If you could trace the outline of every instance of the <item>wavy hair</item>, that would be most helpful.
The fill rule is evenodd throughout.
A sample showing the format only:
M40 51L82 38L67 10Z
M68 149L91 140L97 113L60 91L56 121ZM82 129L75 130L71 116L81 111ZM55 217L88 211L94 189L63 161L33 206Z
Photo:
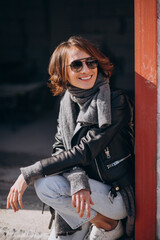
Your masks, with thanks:
M76 47L79 49L84 51L92 57L98 60L98 71L100 71L104 74L110 78L112 74L113 68L114 68L110 61L108 57L107 57L89 41L81 37L77 36L72 36L65 42L63 42L59 45L57 47L51 56L48 70L50 77L47 85L49 86L54 96L62 94L67 88L68 81L67 78L67 54L71 47Z

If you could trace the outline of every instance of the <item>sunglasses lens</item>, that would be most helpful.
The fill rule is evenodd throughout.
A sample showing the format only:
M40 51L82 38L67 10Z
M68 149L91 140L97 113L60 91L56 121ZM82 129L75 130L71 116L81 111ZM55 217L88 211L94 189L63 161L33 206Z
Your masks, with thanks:
M85 63L89 69L95 69L98 65L98 60L94 59L89 59L84 61L78 60L73 61L70 65L72 71L75 72L80 72L82 70L83 66L83 62L85 62Z
M91 69L93 69L97 67L98 66L98 62L95 58L95 60L90 60L86 61L87 67Z
M77 72L81 71L83 64L80 60L75 60L77 61L73 61L70 66L72 71Z

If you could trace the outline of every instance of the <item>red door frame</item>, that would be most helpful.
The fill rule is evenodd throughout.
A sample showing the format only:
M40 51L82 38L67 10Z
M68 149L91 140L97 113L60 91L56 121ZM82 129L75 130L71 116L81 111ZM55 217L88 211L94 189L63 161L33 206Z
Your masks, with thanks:
M156 0L134 0L135 24L135 152L136 160L135 167L136 171L135 176L136 206L136 214L135 237L136 240L156 240L156 156L157 134L157 11Z

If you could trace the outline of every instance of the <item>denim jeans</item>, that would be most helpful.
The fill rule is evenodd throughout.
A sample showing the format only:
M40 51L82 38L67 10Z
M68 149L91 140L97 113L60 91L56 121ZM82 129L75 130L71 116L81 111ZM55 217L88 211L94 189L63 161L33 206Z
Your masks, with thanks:
M60 175L56 175L54 176L49 176L35 181L35 189L37 194L41 201L45 203L49 206L56 210L61 217L69 224L72 229L75 229L82 225L82 230L75 233L71 235L58 237L57 240L65 239L66 240L71 240L73 239L82 240L88 230L89 226L89 221L93 218L99 213L105 216L116 220L125 218L127 215L126 209L121 196L119 192L114 200L112 204L108 198L110 188L111 187L107 185L93 179L89 179L89 182L91 190L91 198L95 205L91 205L91 216L89 220L86 216L86 212L82 218L80 218L76 211L76 209L72 207L72 204L70 190L70 185L68 181L64 177ZM49 239L50 240L56 239L54 235L54 229Z

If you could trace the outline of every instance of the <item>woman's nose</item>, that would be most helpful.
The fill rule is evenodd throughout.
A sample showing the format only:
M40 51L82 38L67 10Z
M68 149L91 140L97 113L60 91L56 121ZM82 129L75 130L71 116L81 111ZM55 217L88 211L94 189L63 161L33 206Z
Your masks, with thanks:
M83 64L81 72L88 72L89 71L89 67L88 69L86 62L83 62Z

